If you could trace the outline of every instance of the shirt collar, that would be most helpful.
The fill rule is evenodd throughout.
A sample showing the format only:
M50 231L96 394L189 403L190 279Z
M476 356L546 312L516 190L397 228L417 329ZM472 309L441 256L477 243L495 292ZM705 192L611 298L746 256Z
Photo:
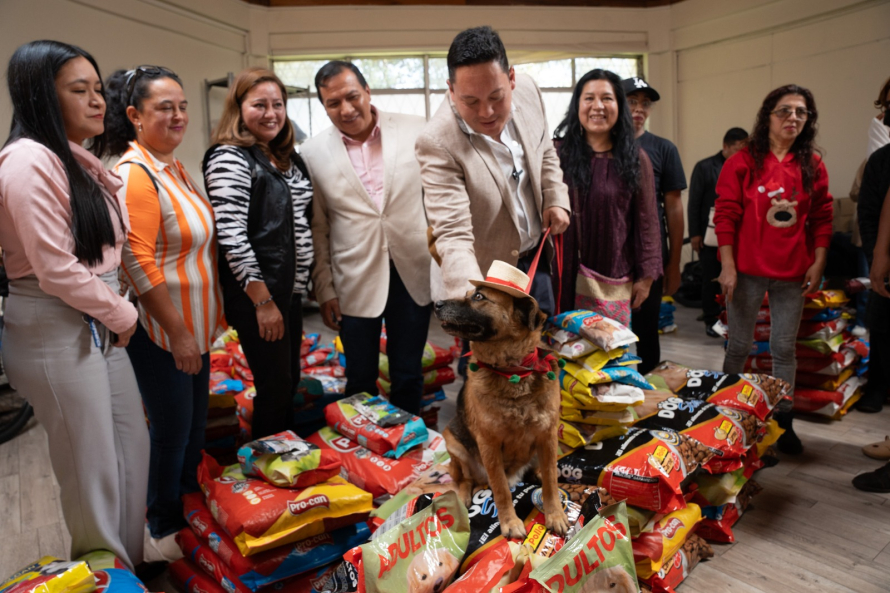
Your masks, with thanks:
M346 145L361 145L378 140L381 136L380 125L380 120L378 112L375 106L371 105L370 109L375 121L375 125L370 135L364 142L360 142L344 134L338 129L342 139Z
M464 120L459 113L449 97L451 108L457 120L460 129L466 134L472 136L487 136L487 135L474 131ZM511 123L516 110L515 104L511 102L511 112L510 117L505 124L505 127Z
M101 160L80 145L73 142L69 141L69 146L73 156L78 162L85 169L103 186L104 186L111 195L114 195L124 186L119 176L113 172L107 170Z

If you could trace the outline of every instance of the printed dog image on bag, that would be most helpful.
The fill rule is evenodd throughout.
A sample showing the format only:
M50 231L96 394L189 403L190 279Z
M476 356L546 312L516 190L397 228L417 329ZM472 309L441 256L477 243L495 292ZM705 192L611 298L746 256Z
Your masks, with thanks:
M458 559L446 549L438 548L427 553L416 556L408 567L407 578L408 586L407 593L441 593L450 582L458 567Z
M618 565L606 569L593 575L579 590L579 593L638 593L639 589L637 586L636 579L629 574L624 567Z

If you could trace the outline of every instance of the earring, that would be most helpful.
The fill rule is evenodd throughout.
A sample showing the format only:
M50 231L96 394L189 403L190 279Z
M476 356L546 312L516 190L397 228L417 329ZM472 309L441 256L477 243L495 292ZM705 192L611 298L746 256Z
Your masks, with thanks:
M143 132L143 126L140 122L138 125L138 130L139 132Z

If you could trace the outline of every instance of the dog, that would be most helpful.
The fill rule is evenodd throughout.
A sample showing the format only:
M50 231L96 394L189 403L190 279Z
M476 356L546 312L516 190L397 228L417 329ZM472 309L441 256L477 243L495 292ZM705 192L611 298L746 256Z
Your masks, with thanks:
M470 341L472 352L467 380L458 397L456 416L442 432L451 458L450 473L463 503L469 507L474 487L489 484L500 520L502 535L506 538L524 538L527 530L513 508L511 490L526 471L540 471L546 527L561 535L565 534L569 526L558 492L557 479L558 426L560 406L558 377L559 369L555 357L549 360L550 377L544 372L534 372L516 382L510 378L511 367L517 367L526 356L536 351L546 317L533 298L495 288L487 282L473 282L477 288L468 292L465 298L435 302L435 313L445 332ZM496 369L508 369L505 375L499 374Z
M579 593L637 593L639 589L636 581L621 565L618 565L602 570L596 573L580 587Z
M459 564L458 559L445 548L439 548L427 552L418 554L409 565L406 576L408 584L408 593L441 593L450 583L457 571Z

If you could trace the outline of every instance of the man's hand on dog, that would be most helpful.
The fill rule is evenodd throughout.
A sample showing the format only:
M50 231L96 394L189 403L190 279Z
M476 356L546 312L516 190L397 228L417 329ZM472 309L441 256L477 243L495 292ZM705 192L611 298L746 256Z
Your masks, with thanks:
M566 210L557 206L544 209L542 224L545 229L549 227L552 235L559 235L566 231L570 222L570 215Z

